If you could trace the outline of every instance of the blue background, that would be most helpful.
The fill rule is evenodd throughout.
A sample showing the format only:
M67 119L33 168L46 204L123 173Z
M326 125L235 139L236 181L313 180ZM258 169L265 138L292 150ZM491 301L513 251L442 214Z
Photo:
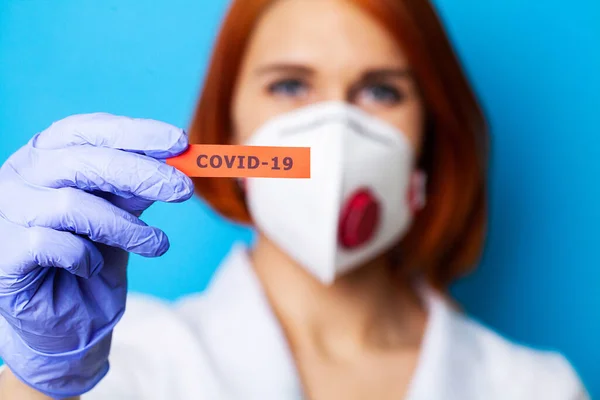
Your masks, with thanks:
M549 1L495 0L440 0L436 1L458 51L491 120L494 144L491 174L491 230L485 256L478 271L455 286L455 293L473 315L513 339L539 347L560 349L571 360L594 396L600 396L600 261L597 229L600 222L598 174L600 170L600 79L600 4L594 0ZM200 87L211 45L227 3L223 0L200 1L182 0L140 1L93 0L0 0L0 162L48 124L71 114L100 111L162 120L187 127ZM223 221L197 200L179 205L156 205L145 216L147 222L163 228L170 236L173 248L164 258L151 260L133 257L130 270L132 289L171 299L202 289L234 239L250 240L251 233Z

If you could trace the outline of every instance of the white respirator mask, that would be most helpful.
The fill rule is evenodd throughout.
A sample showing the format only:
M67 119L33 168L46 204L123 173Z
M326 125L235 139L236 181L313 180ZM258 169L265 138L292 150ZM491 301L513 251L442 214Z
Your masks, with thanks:
M254 133L246 144L258 146L311 147L311 179L247 178L244 183L248 208L258 230L324 284L331 284L336 278L381 254L397 243L406 232L413 218L409 200L414 164L414 151L407 137L396 128L347 103L329 102L309 106L272 119Z

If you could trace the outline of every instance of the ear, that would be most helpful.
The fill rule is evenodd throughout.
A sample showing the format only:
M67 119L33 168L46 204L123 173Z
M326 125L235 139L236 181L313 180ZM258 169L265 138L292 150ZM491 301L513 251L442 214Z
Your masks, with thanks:
M408 196L408 202L411 212L414 214L422 210L426 205L426 197L427 176L425 172L420 170L417 170L413 172L410 180Z

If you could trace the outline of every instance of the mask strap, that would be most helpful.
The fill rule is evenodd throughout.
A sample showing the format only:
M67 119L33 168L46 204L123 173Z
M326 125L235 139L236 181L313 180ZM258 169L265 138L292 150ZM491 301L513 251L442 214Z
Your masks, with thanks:
M246 200L246 183L244 178L234 178L236 188L241 199L245 202Z
M427 184L428 178L426 172L419 170L414 172L411 178L410 191L410 206L413 212L418 212L425 208L427 201Z

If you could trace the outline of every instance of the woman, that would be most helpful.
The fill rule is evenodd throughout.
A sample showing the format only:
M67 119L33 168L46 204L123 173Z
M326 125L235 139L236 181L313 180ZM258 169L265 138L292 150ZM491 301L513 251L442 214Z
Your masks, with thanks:
M257 227L258 239L252 250L235 245L206 291L170 305L144 297L130 296L127 313L112 335L125 305L127 252L159 257L169 246L163 233L137 219L153 201L181 202L192 196L191 180L160 161L185 150L188 140L181 130L155 121L141 121L100 114L70 117L53 125L10 158L0 172L0 187L16 197L0 201L0 231L5 238L0 273L0 351L9 368L0 377L2 399L39 399L82 395L84 399L461 399L586 399L586 392L570 365L558 354L535 351L508 342L455 310L443 294L448 285L475 264L484 240L486 214L485 181L487 158L486 128L483 117L430 4L425 0L285 0L235 1L224 24L190 133L192 142L312 146L312 177L310 181L253 179L245 180L196 179L196 191L224 216Z

